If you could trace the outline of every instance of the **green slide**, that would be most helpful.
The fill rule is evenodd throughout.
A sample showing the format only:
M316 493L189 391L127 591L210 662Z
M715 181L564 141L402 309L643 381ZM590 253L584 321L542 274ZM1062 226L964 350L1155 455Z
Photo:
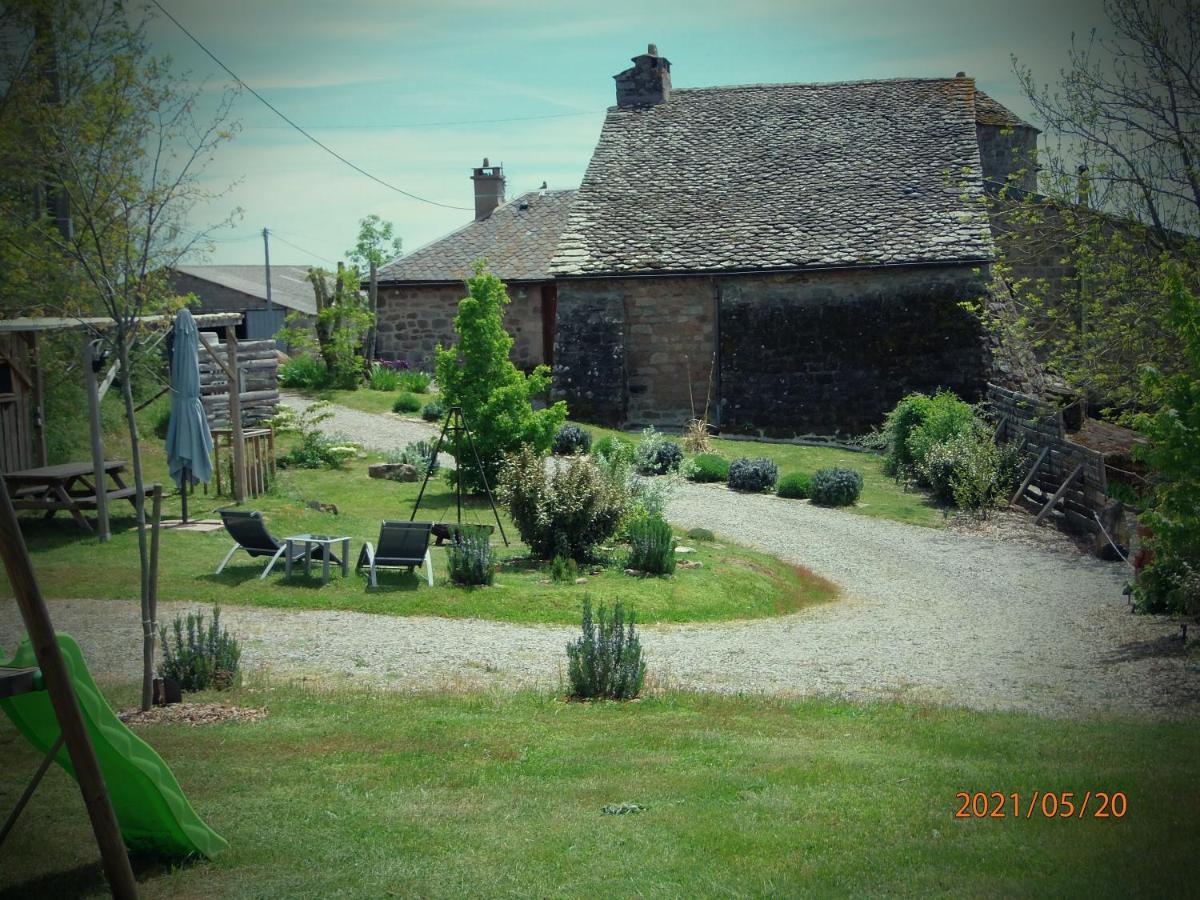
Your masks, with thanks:
M210 858L229 845L203 822L189 804L172 772L158 754L119 720L96 687L74 638L60 634L58 638L126 845L130 850L175 858L199 855ZM0 706L35 749L45 755L61 733L47 691L39 690L0 700ZM9 667L35 667L37 663L31 644L23 641ZM55 760L74 777L74 772L65 746Z

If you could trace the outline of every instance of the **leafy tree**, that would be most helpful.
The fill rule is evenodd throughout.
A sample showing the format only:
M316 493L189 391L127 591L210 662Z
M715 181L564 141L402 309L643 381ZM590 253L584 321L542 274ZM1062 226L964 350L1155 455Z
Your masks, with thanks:
M455 322L458 343L448 348L438 347L435 353L436 378L446 407L460 406L472 433L489 485L494 485L504 456L529 444L540 454L548 451L568 412L561 400L544 409L534 410L531 400L548 389L551 375L547 366L538 366L527 376L514 365L509 356L514 340L503 328L503 307L510 302L503 281L486 270L482 260L466 283L470 294L460 302ZM452 447L463 486L476 491L483 490L469 446L464 442L461 447Z
M1140 454L1152 471L1148 494L1143 499L1149 507L1143 517L1154 533L1149 542L1155 558L1142 573L1136 591L1139 607L1148 612L1200 613L1200 300L1190 292L1177 272L1169 274L1166 291L1173 302L1166 326L1176 338L1187 361L1185 369L1169 376L1149 366L1141 374L1147 395L1155 399L1156 412L1141 414L1135 422L1151 441Z
M363 341L375 319L360 289L356 269L340 267L336 274L318 267L310 268L307 278L314 288L316 312L314 326L309 328L306 314L292 312L287 318L285 327L275 336L296 353L320 359L320 385L350 390L357 388L364 372Z
M346 251L346 256L351 263L358 267L360 276L365 276L373 262L378 267L401 253L402 240L394 235L394 226L392 222L383 220L377 215L371 214L360 220L358 237L355 246Z
M224 93L211 120L200 123L193 113L200 88L186 88L174 78L167 62L150 56L145 39L146 20L117 0L41 0L4 6L0 14L6 38L0 56L0 160L0 293L7 307L106 316L113 324L99 335L121 368L120 385L130 442L136 505L144 640L143 707L149 707L156 629L151 608L144 483L134 405L132 347L146 332L140 316L168 311L176 301L166 281L166 271L207 239L184 228L187 212L197 202L215 197L201 186L200 176L218 146L234 135L226 121L234 93Z

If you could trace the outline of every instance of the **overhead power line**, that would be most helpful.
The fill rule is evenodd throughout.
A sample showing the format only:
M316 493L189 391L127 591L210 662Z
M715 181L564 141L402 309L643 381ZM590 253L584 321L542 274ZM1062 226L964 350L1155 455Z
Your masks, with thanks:
M517 122L574 117L597 114L605 110L598 110L551 114L486 119L403 123L346 124L332 125L307 125L308 128L319 130L359 130L406 129ZM285 125L259 125L246 127L258 129L279 129L289 127Z
M150 1L169 19L198 47L237 83L255 97L290 126L323 150L346 165L384 187L415 200L438 207L456 210L472 211L470 208L442 203L406 191L370 173L335 151L293 121L245 82L178 21L158 0Z
M329 264L336 266L337 263L291 242L281 237L277 231L271 230L270 237L275 240L303 253L307 254L313 258Z

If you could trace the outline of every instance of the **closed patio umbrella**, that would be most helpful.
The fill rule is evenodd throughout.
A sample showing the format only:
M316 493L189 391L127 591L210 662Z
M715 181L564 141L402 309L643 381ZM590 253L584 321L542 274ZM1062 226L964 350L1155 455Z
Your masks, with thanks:
M177 313L171 363L171 413L166 440L166 450L170 475L180 489L183 504L182 521L187 523L187 488L197 482L209 482L212 474L211 455L213 444L210 430L200 396L200 380L198 356L198 329L191 313L185 309Z

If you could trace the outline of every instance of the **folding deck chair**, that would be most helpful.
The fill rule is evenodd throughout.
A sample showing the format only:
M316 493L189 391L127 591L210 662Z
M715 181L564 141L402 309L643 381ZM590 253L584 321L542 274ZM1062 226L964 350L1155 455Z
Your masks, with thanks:
M365 565L369 566L369 584L373 587L377 586L376 568L407 568L411 573L417 566L424 565L428 586L433 587L433 569L428 545L433 523L387 520L382 523L377 545L366 542L362 548L356 566L356 572Z
M235 543L216 570L216 574L220 574L238 550L244 550L252 557L271 557L260 576L260 580L265 579L286 549L286 542L279 541L267 531L261 512L254 510L222 509L218 512L229 535L234 539ZM303 544L293 548L292 561L301 560L306 556ZM320 558L321 547L313 547L309 552L313 559ZM330 557L331 563L340 564L340 560L331 553Z

